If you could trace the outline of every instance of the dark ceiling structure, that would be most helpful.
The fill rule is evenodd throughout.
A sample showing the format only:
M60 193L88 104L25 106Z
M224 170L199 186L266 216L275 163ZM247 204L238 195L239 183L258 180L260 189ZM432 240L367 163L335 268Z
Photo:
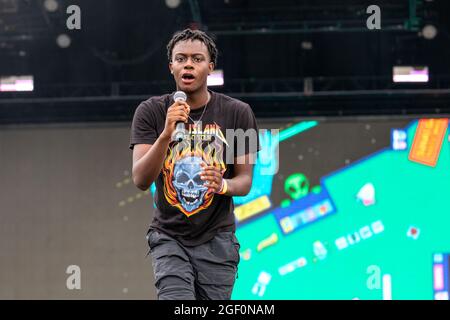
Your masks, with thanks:
M33 75L35 89L31 92L0 92L0 123L25 123L91 121L129 121L138 104L150 96L162 94L176 90L167 68L166 45L175 31L189 27L205 30L215 38L220 52L216 68L224 70L225 86L212 88L248 102L259 117L311 116L383 114L423 114L450 113L450 2L445 0L410 0L376 1L381 11L381 30L368 30L366 23L371 14L366 12L371 1L289 0L132 0L0 0L0 76ZM428 66L431 79L426 83L393 83L392 68L397 65ZM66 23L71 14L66 9L72 5L78 5L81 15L81 29L69 30Z

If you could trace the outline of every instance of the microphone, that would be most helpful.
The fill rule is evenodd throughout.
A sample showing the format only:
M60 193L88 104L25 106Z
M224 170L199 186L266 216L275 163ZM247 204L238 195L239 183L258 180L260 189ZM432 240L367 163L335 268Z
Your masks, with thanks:
M176 128L174 133L172 136L172 141L175 141L180 142L183 140L185 132L185 126L184 122L180 121L179 120L176 124ZM182 91L176 91L174 95L174 100L177 101L181 101L185 102L187 99L187 95Z

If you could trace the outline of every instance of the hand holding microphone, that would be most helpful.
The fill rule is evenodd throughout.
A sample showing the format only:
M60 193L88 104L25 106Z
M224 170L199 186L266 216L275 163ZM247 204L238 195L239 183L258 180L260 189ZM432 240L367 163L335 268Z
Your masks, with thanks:
M188 116L190 111L190 107L186 102L187 98L186 94L182 91L177 91L174 95L175 102L168 108L166 119L165 127L162 136L170 137L172 141L176 141L180 142L183 138L185 133L185 127L184 123L188 123Z

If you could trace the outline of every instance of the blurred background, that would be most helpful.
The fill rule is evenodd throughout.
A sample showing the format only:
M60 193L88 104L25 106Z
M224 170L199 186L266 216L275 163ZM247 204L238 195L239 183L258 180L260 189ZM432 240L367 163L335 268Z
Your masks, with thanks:
M448 234L450 183L450 135L448 127L450 99L450 2L445 0L349 1L315 0L207 0L95 0L0 0L0 283L0 299L155 299L153 272L144 235L152 218L154 187L142 193L131 182L131 152L128 148L130 124L137 105L150 97L175 91L175 85L168 70L166 46L174 32L188 27L207 31L215 40L219 50L217 70L209 80L210 89L249 102L261 128L280 129L279 142L275 146L267 136L255 170L255 182L248 197L235 197L237 232L241 245L240 270L233 297L237 299L448 299L450 238ZM374 11L366 11L371 4L380 7L380 29L369 29L367 25ZM260 176L257 171L267 163L280 169L269 176Z

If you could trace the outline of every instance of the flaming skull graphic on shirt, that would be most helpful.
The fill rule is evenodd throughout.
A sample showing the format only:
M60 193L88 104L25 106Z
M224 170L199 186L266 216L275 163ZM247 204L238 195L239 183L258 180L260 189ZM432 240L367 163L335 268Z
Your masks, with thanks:
M178 143L171 145L166 156L163 166L164 195L169 204L176 207L187 216L191 216L208 207L211 203L215 194L208 192L208 188L200 177L202 170L201 164L202 162L208 165L214 165L224 173L226 169L223 159L223 144L227 144L218 124L213 125L207 125L203 131L200 128L191 126L184 140Z
M186 211L192 211L198 208L203 202L203 200L208 188L204 186L204 182L200 176L202 169L199 163L203 162L202 158L197 156L193 156L189 157L186 157L175 163L172 183L177 193L178 198Z

